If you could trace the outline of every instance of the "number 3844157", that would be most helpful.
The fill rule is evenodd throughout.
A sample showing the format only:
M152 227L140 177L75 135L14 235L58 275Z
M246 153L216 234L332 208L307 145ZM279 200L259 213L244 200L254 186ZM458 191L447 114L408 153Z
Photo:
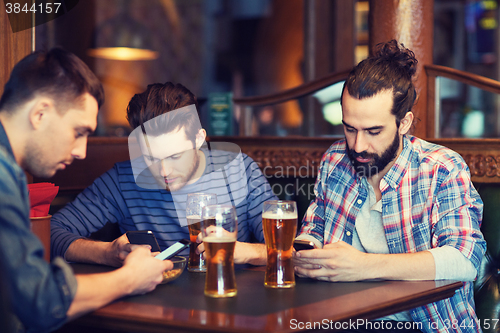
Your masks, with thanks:
M31 4L31 6L26 3L14 3L7 2L5 5L6 13L8 14L15 13L13 14L26 13L58 13L62 3L51 3L49 2L45 3Z
M449 329L470 328L476 328L476 323L472 320L465 320L461 322L457 320L453 320L445 319L442 324L443 324L445 328ZM491 329L495 330L498 326L500 319L478 319L478 325L483 329L487 330ZM428 327L431 328L438 329L440 325L436 322L432 322Z

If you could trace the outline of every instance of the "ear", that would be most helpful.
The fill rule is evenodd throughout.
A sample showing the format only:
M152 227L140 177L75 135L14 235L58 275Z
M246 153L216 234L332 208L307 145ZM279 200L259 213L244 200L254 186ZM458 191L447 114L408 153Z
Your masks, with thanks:
M36 99L34 104L29 110L28 114L31 127L36 130L43 126L44 123L47 122L50 114L55 111L55 107L54 102L51 98L41 97Z
M201 128L196 135L195 144L196 142L196 149L198 149L199 150L205 141L206 137L206 133L205 129Z
M399 128L399 134L402 135L407 134L410 129L413 122L414 116L412 112L407 112L404 118L401 120Z

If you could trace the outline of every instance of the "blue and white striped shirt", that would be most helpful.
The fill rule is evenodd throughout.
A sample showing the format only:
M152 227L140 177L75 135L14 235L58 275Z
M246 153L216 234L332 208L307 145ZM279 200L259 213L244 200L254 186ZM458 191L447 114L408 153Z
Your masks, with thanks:
M54 215L51 221L51 257L63 256L71 243L77 239L88 236L103 227L107 222L118 223L121 233L131 230L151 230L155 235L162 250L182 238L189 238L188 228L185 222L185 206L187 194L196 192L215 193L219 204L230 204L236 207L238 218L238 241L247 242L253 240L264 242L261 217L263 201L276 199L267 180L257 165L251 158L244 154L235 159L232 153L219 150L203 151L207 162L203 176L194 183L185 186L175 193L162 189L146 189L137 185L135 181L130 161L116 163L114 167L94 181L94 183L78 195L76 199ZM225 160L232 161L221 168Z

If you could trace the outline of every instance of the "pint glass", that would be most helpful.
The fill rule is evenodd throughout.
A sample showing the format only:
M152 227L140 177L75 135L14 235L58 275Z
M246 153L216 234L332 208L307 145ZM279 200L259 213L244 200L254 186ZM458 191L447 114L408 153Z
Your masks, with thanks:
M187 195L186 214L191 243L190 246L189 257L187 269L192 272L205 272L206 270L205 260L203 260L203 254L196 254L196 249L198 245L196 241L198 235L201 231L201 212L203 207L210 205L216 204L217 202L216 194L206 193L193 193Z
M234 262L233 258L235 245L237 238L237 227L238 225L236 211L233 206L225 205L210 205L202 208L202 231L203 241L205 248L206 263L207 269L204 292L206 296L218 298L235 296L237 293L234 269Z
M271 288L290 288L295 286L295 281L294 268L292 258L292 246L296 235L297 223L297 210L295 201L287 201L274 200L264 202L263 207L262 223L267 252L267 261L264 285Z

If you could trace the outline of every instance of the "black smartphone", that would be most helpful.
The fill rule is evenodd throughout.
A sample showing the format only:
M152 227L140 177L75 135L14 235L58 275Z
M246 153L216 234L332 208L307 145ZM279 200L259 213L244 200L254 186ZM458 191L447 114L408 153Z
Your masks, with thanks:
M312 241L302 240L295 240L293 245L296 251L315 249L314 244Z
M142 245L146 244L151 246L151 252L160 252L161 250L154 235L152 231L146 230L140 230L138 231L127 231L126 234L128 239L131 244L135 244Z
M190 246L190 241L186 239L182 239L169 247L159 254L154 257L163 260L169 259L171 258L186 248Z

